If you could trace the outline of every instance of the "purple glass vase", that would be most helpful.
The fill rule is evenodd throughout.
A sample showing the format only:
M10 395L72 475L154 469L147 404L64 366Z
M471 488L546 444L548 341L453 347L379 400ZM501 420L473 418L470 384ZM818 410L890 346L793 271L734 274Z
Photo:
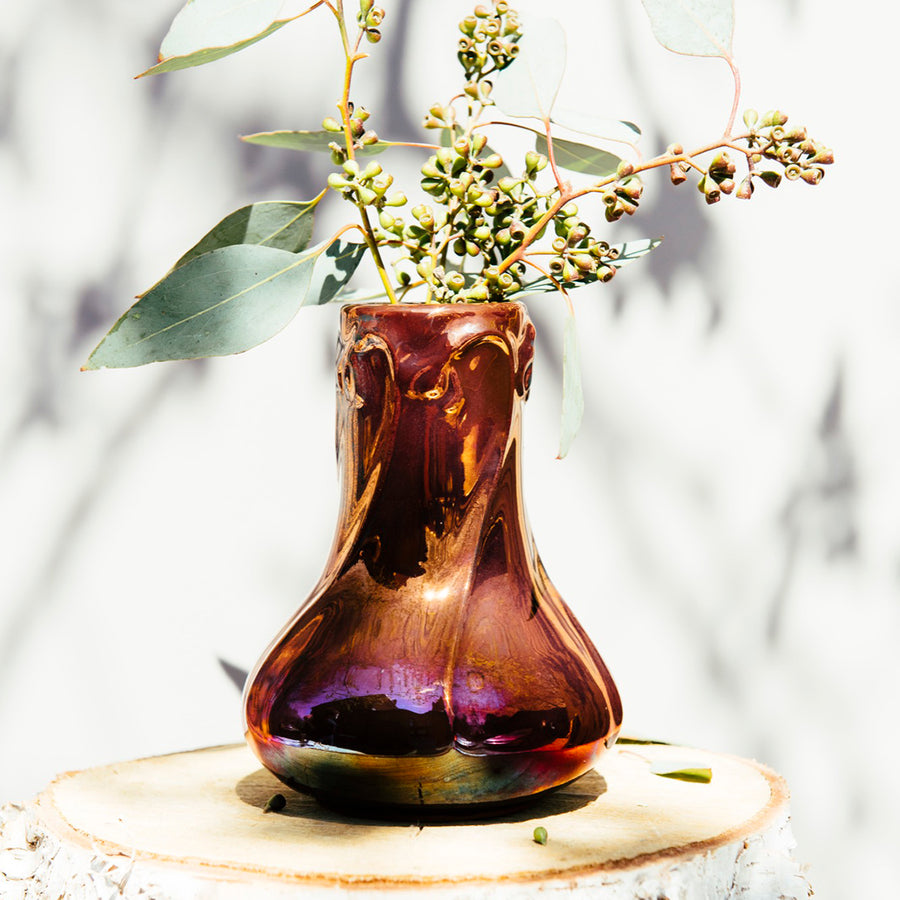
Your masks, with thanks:
M598 652L551 583L541 563L524 512L520 483L521 414L530 384L534 329L520 303L493 304L348 306L342 310L340 355L337 368L337 441L342 480L342 500L336 536L325 571L316 588L257 664L245 691L246 738L264 765L284 782L332 804L411 815L477 815L569 782L589 769L601 751L616 739L622 716L618 692Z

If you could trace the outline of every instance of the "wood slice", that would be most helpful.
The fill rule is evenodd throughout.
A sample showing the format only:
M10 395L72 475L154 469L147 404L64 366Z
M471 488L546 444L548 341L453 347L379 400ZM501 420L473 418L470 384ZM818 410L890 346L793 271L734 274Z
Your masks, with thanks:
M604 900L701 900L739 897L743 900L805 900L812 892L793 856L786 785L779 776L754 762L704 751L664 745L620 744L602 756L598 769L513 814L474 823L408 825L348 817L325 809L308 797L290 792L262 768L243 744L133 761L59 776L31 805L0 807L0 896L5 900L118 897L163 900L243 900L293 898L315 900L432 897L441 900L515 900L532 897L588 897ZM679 767L686 763L711 769L710 783L692 783L654 775L653 764ZM267 800L282 792L288 802L281 812L263 812ZM546 845L533 840L535 826L547 829Z

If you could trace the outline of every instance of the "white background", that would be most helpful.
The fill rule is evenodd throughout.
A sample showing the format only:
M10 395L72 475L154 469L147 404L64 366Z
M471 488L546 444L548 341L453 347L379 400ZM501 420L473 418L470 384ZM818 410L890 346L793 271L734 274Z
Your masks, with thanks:
M666 235L653 259L622 271L613 284L576 294L588 401L584 429L566 462L557 462L561 314L552 296L529 301L540 333L533 394L526 416L525 492L536 538L550 574L594 638L622 689L628 731L757 758L786 775L792 788L795 835L819 898L888 896L897 844L900 585L900 309L897 294L896 115L876 94L896 82L884 6L864 1L829 12L813 0L739 1L735 50L744 75L744 105L782 108L835 150L837 162L817 189L798 183L706 209L696 189L648 175L643 214L608 230L612 238ZM239 699L216 658L248 668L316 580L330 545L337 496L333 443L333 356L338 308L308 310L267 346L232 359L83 374L77 369L117 315L194 241L231 210L258 199L309 199L321 188L329 161L240 144L235 135L274 128L315 128L334 108L340 59L329 16L317 12L240 54L204 68L134 82L131 76L151 64L176 4L37 0L0 8L0 800L27 798L61 770L240 739ZM562 102L641 123L647 156L674 140L695 146L721 133L730 104L730 75L723 62L674 57L654 43L637 0L557 0L552 9L569 31L570 66ZM432 0L386 0L385 39L361 70L357 92L382 137L414 138L422 111L455 91L455 24L469 6ZM391 168L412 178L419 158L401 150ZM324 237L343 213L332 206L318 232ZM522 0L522 10L546 14L546 4Z

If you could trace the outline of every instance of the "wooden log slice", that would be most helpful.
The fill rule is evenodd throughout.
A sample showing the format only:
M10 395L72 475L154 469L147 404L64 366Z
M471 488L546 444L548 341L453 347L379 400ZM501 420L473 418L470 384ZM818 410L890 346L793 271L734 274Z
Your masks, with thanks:
M118 897L160 900L244 900L292 898L314 900L434 897L438 900L513 900L534 897L589 897L598 900L698 900L739 897L743 900L797 900L811 896L809 885L793 857L786 785L780 777L755 762L699 750L655 744L620 744L603 756L597 770L516 812L492 820L438 825L393 823L348 817L325 809L308 797L290 792L262 768L243 744L127 762L59 776L31 805L0 807L0 896L5 900ZM683 762L711 769L710 783L694 783L654 775L653 766L681 767ZM263 812L266 802L278 792L288 801L281 812ZM547 830L546 845L533 840L537 825Z

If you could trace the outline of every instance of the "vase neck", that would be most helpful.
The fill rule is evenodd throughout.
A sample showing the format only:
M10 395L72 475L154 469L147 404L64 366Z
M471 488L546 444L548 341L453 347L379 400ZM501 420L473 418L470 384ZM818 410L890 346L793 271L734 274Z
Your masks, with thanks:
M420 575L439 564L459 565L455 556L472 552L497 502L519 506L521 407L530 386L534 329L522 305L506 303L465 306L350 306L342 311L340 358L338 364L338 453L342 470L342 507L335 552L352 564L362 558L374 579L393 583ZM509 512L521 521L522 531L528 530L518 509Z

